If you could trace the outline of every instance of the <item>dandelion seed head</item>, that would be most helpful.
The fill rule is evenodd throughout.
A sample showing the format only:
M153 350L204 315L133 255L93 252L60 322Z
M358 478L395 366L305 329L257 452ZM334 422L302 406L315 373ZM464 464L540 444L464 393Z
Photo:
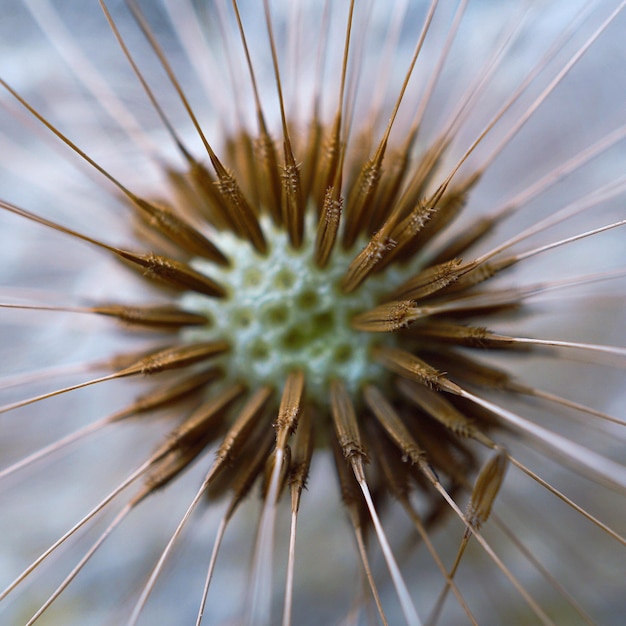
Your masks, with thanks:
M20 444L7 446L0 474L12 505L4 518L20 547L0 573L0 609L16 619L85 623L80 598L93 598L92 620L136 623L239 620L255 623L301 623L378 618L389 623L505 623L519 618L539 622L603 619L602 581L612 580L611 603L619 605L624 532L623 410L608 393L624 362L623 343L612 336L613 307L623 296L623 107L613 102L622 78L612 59L606 66L616 84L596 74L600 57L582 53L591 34L620 2L599 3L577 17L568 2L503 8L483 3L394 3L331 3L142 3L135 23L115 4L109 24L131 51L123 58L100 15L91 14L84 33L67 6L24 0L58 53L63 51L51 16L61 17L75 48L63 56L75 77L57 81L30 59L41 56L39 46L23 51L23 64L1 71L11 123L0 127L10 148L1 170L32 182L1 198L0 220L11 227L2 255L13 259L1 311L11 322L9 376L0 381L0 429ZM36 503L38 513L22 533L23 497ZM78 71L80 50L93 51L94 70ZM566 244L568 237L612 223L610 230ZM550 83L579 52L582 57L553 89ZM598 581L566 580L573 570L595 573ZM127 61L136 61L148 85L145 93ZM88 85L99 69L112 91ZM25 425L2 425L23 415ZM623 48L612 34L608 49ZM328 574L341 570L341 585ZM241 10L240 33L233 8Z
M340 283L355 253L355 249L334 251L328 266L319 269L314 262L314 241L310 238L297 250L292 247L284 230L278 229L266 219L262 221L270 247L267 254L261 256L248 243L233 235L226 233L220 237L220 247L231 262L227 268L217 268L212 264L199 260L192 262L196 268L207 272L219 282L229 287L226 299L215 300L190 293L180 298L183 309L200 312L208 318L208 328L190 329L183 333L183 341L226 338L231 345L231 351L223 360L230 380L241 380L252 386L270 384L279 388L290 370L299 369L305 372L309 397L316 403L327 404L329 384L332 379L342 378L351 392L356 393L366 382L385 376L384 371L372 361L370 352L373 345L381 342L380 336L357 331L350 325L354 316L375 306L380 298L415 272L415 263L372 278L367 287L350 294L342 294ZM388 337L385 342L394 344L397 337ZM313 228L313 221L309 213L308 228Z

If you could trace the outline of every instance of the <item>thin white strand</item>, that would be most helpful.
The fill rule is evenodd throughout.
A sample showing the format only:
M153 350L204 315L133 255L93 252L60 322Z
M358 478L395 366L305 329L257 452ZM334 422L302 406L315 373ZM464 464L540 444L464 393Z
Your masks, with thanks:
M276 514L276 508L280 484L280 479L284 457L284 449L276 448L274 465L261 517L252 568L252 590L249 598L246 622L249 626L257 624L270 624L272 575L274 540L274 533Z
M518 194L494 211L495 214L508 214L518 207L525 205L570 174L626 138L626 123L606 135L592 145L586 148L576 155L558 166L546 174L534 183L524 189Z
M491 520L506 536L507 538L533 566L565 599L584 621L590 626L597 626L594 621L583 608L577 600L556 578L539 560L528 547L524 545L511 528L496 514L492 514Z
M626 191L626 175L592 192L586 196L571 203L540 221L534 223L529 227L500 244L488 252L475 259L474 263L482 263L492 258L501 252L530 237L581 213L586 210L593 208L602 203L617 197Z
M369 586L381 620L384 626L388 626L388 622L381 603L377 587L376 586L370 566L362 530L360 527L355 527L355 533L359 551L365 575L365 579L363 582L363 600L365 603L365 583L367 582Z
M292 511L289 544L287 571L285 589L285 598L284 602L282 626L291 626L292 620L293 596L294 586L295 550L296 540L297 518L297 511Z
M626 467L610 459L564 437L532 422L508 410L478 396L461 389L459 395L485 408L501 418L510 426L520 433L528 436L544 447L555 453L565 462L576 469L584 469L584 473L594 478L599 482L622 492L626 492Z
M72 36L67 30L51 3L47 0L24 0L25 5L42 30L55 47L71 71L87 89L92 95L96 103L100 105L114 122L147 154L154 155L158 151L156 146L149 136L142 128L138 121L104 79L98 70L75 42Z
M398 595L404 616L409 626L423 626L419 617L399 568L385 534L384 530L376 512L366 481L355 473L370 513L382 551Z
M371 109L375 127L380 123L385 95L388 93L388 85L392 75L388 68L393 67L393 53L398 47L398 43L409 4L409 0L400 0L395 3L390 16L390 20L385 37L385 43L383 51L381 54L377 70L377 76L373 83L376 87L372 96L372 102Z
M533 338L523 337L507 337L504 339L509 339L516 343L534 345L541 345L555 347L577 349L603 353L626 357L626 347L584 343Z
M503 59L506 52L519 36L529 12L529 6L522 11L520 9L520 18L512 20L513 25L503 38L502 43L496 47L496 52L491 55L482 72L459 99L458 107L453 112L443 126L445 130L442 139L447 140L455 134L472 110L470 105L480 94L498 68ZM515 99L519 96L517 91L511 98ZM524 83L517 89L523 91ZM530 4L534 0L528 0ZM540 62L537 67L541 66Z
M420 307L420 315L434 315L440 313L473 308L481 308L489 306L504 306L512 304L518 304L524 300L540 295L562 289L596 283L602 281L626 277L626 268L615 271L605 272L545 283L540 283L524 287L476 294L451 300L447 303L436 306Z
M622 220L617 222L616 222L565 238L515 255L515 261L518 262L536 255L579 240L625 225L626 225L626 220Z
M128 626L135 626L146 603L156 583L158 577L166 560L182 530L205 491L209 483L205 480L195 496L173 534L162 552L158 561L153 569L147 582L144 587L128 621Z
M579 61L600 36L626 6L626 0L623 0L620 4L604 21L570 59L530 106L518 119L505 136L501 143L487 161L486 166L488 166L534 114L563 79ZM583 8L583 14L588 8Z
M133 508L133 504L127 504L118 514L111 523L73 569L52 594L24 626L32 626L68 586L84 566L106 539L130 512Z
M463 523L468 531L473 535L481 546L496 565L526 602L535 614L544 625L554 626L554 624L541 608L522 586L502 561L495 553L491 547L483 537L480 532L469 523L454 501L439 482L435 482L434 486L444 498Z
M4 413L56 396L83 388L88 386L115 379L119 377L118 374L114 373L106 376L94 379L74 385L36 396L9 404L0 407L0 414Z
M540 485L574 510L606 533L623 546L626 547L626 538L621 536L614 530L597 518L592 515L582 507L553 486L514 457L508 454L509 461L534 481Z
M96 369L97 367L102 365L102 361L94 361L96 362L75 363L64 365L48 367L44 369L22 373L11 376L4 377L0 383L0 389L6 389L36 382L42 380L48 380L53 377L61 377L70 374L82 373L86 370Z
M218 554L232 510L233 509L229 509L221 520L216 536L208 568L196 622L196 626L200 626L204 613L209 589L216 563Z
M133 482L138 478L150 467L154 460L150 458L132 473L120 484L68 531L45 551L30 565L11 583L0 594L0 602L5 598L53 552L65 542L70 537L96 515L120 493Z
M542 390L515 383L513 390L526 395L530 395L536 397L579 411L622 426L626 426L626 420L621 419L579 403L567 399L552 393Z
M211 105L222 112L217 119L223 120L228 118L227 112L231 111L232 105L224 90L214 88L220 81L215 58L208 46L199 24L198 15L189 0L162 0L169 19L173 26L177 36L178 41L184 50L188 61L193 68Z
M587 40L570 59L562 69L511 128L499 146L487 162L487 166L496 156L512 139L539 108L557 86L594 43L623 9L626 5L626 0L622 0L620 4ZM484 138L493 128L512 104L515 99L511 99L489 123L470 146L452 169L444 181L444 185L450 182L454 176ZM516 99L517 94L513 97Z
M413 123L416 125L420 125L427 107L435 90L438 79L440 78L441 72L453 43L469 0L461 0L458 5L451 25L448 31L447 36L436 64L434 66L415 115L415 119Z
M5 478L31 464L46 457L79 440L99 430L103 427L110 423L110 419L107 417L77 430L21 459L12 465L0 471L0 480Z

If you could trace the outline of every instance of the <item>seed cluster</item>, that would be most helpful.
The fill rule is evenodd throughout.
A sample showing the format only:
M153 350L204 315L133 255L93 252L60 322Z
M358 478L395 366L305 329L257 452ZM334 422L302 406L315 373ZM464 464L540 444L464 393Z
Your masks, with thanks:
M535 248L525 241L561 218L547 218L495 245L497 228L533 198L531 193L459 226L467 204L489 166L526 122L521 114L492 154L473 166L470 156L526 88L516 91L475 141L462 149L450 146L497 61L480 71L439 135L417 143L431 91L425 88L423 105L399 138L393 133L424 39L419 37L402 86L395 95L386 126L381 127L379 111L357 116L350 76L354 3L350 3L338 75L327 97L336 99L331 115L322 115L317 100L306 125L288 117L269 4L263 4L280 113L280 132L270 132L237 3L232 4L256 111L256 129L238 128L216 149L207 138L172 67L137 4L130 2L131 11L171 82L205 150L197 158L176 131L147 82L141 81L180 153L182 166L162 165L170 200L165 202L157 193L140 197L86 153L3 79L0 86L118 191L135 225L135 246L130 249L68 227L3 200L0 208L99 249L133 272L156 294L153 304L130 304L113 299L65 310L117 319L132 331L155 338L149 350L129 350L97 365L107 371L97 378L2 407L3 413L82 388L119 379L140 379L148 391L100 423L98 429L167 409L177 416L162 441L100 508L104 507L136 480L140 485L85 559L85 563L120 522L143 502L180 477L198 459L207 465L202 484L140 595L129 623L136 623L172 547L201 500L226 499L221 533L253 487L258 486L263 498L251 580L259 587L271 572L277 502L288 499L293 523L288 561L284 624L291 623L296 524L302 495L315 454L329 452L357 545L367 587L384 624L386 619L369 561L368 538L376 536L407 623L421 623L378 514L392 497L401 504L443 575L444 587L429 620L434 624L450 591L472 623L476 623L453 579L470 538L475 538L497 564L480 531L490 517L510 463L537 483L544 483L504 445L511 433L602 483L626 490L626 469L495 402L492 397L530 398L598 417L600 412L525 384L488 357L503 352L513 361L541 353L558 358L569 349L599 352L624 359L624 348L512 336L487 329L526 311L526 299L555 286L537 282L525 285L499 280L527 259L580 238L626 224L621 222ZM430 531L451 513L460 520L459 549L452 566L444 565L430 542ZM539 194L595 156L590 149L535 186L532 193ZM250 622L269 623L269 595L250 591ZM54 551L56 545L0 593L0 602ZM545 613L513 578L514 585L540 622L550 622ZM135 72L139 71L103 2L105 16ZM528 110L531 116L558 84L560 78L541 91ZM202 615L221 535L215 545L200 611ZM470 498L464 513L457 504L461 492ZM424 24L424 38L436 7L434 1ZM558 45L543 60L547 67L559 51ZM80 567L60 585L57 595L70 583ZM563 209L563 220L580 209ZM56 599L54 593L36 617ZM20 468L2 470L1 477Z
M325 267L321 268L314 261L313 239L306 236L300 249L293 248L284 232L265 219L263 229L269 247L263 255L246 242L228 233L220 234L220 247L229 260L229 266L224 268L198 259L191 264L201 272L209 274L226 287L227 297L217 300L190 293L181 298L181 307L205 316L207 322L204 328L191 328L182 335L189 342L222 338L229 342L231 349L222 362L229 379L245 381L249 385L269 384L279 389L290 370L304 371L308 396L315 402L327 405L330 380L341 378L353 394L365 384L385 375L384 370L372 361L371 346L381 342L382 337L354 329L352 323L354 317L374 307L381 297L415 271L411 264L371 279L366 288L347 294L342 293L340 283L355 250L336 250ZM313 228L313 219L308 219L307 232Z

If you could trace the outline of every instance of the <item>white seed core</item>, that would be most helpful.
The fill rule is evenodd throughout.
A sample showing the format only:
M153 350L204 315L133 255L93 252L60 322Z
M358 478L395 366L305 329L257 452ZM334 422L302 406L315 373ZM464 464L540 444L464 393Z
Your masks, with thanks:
M385 371L371 359L370 352L373 345L382 343L395 344L395 336L391 334L373 334L354 330L350 323L353 316L374 307L383 296L415 272L415 268L392 268L370 278L355 292L346 294L341 291L340 283L350 263L362 245L345 252L338 243L325 269L321 269L313 262L315 231L311 220L307 219L307 235L301 247L296 250L290 245L286 232L263 218L261 223L268 245L267 254L261 255L247 242L228 232L220 233L217 244L230 261L230 267L224 268L199 258L193 261L194 268L222 284L228 291L226 298L218 299L187 292L180 303L187 310L201 313L209 319L207 327L185 330L185 341L228 340L232 349L220 360L229 380L240 380L253 387L267 383L281 390L288 372L297 369L304 371L308 395L313 398L327 398L329 382L334 378L341 378L353 394L367 381L380 380Z

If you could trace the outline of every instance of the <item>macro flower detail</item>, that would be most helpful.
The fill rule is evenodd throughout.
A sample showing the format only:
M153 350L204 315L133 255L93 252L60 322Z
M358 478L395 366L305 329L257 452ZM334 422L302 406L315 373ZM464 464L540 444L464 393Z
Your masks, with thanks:
M77 185L68 165L37 159L43 175L27 172L53 207L27 188L14 194L3 174L1 207L7 256L19 271L7 270L1 309L28 364L9 358L0 380L3 441L0 482L7 507L3 533L20 544L1 565L0 608L12 623L337 623L618 623L626 543L624 419L606 408L622 384L626 349L609 326L623 327L625 195L623 77L615 77L616 101L600 102L611 125L571 142L576 116L560 129L559 95L603 42L614 42L626 2L553 9L502 9L471 2L332 3L144 2L111 9L101 0L97 28L121 62L86 52L69 8L26 0L23 4L61 58L90 109L87 121L64 105L57 111L19 69L2 69L6 179L25 174L19 159L31 159L29 132L76 167L85 181ZM598 582L582 575L566 581L567 558L578 566L593 558ZM561 537L560 518L546 516L552 505L572 534ZM29 248L20 250L21 233L35 233ZM475 39L477 24L488 32L487 45ZM528 38L534 39L528 64L521 61ZM549 26L551 38L535 42L535 33ZM37 513L21 510L29 497ZM109 63L124 79L106 75ZM341 516L327 513L341 502ZM583 323L568 320L573 309Z

